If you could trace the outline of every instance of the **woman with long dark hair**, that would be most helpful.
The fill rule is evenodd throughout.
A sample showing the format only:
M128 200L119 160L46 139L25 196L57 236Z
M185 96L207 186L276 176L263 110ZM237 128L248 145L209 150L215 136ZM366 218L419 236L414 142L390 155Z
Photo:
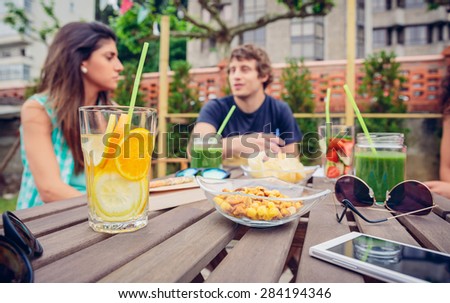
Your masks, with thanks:
M124 69L119 59L116 44L116 37L112 30L104 24L96 22L73 22L62 27L56 35L49 49L42 71L38 93L30 97L24 104L21 111L21 151L24 168L17 208L25 208L82 195L86 191L83 158L81 147L78 111L79 106L102 104L110 104L108 97L108 91L114 90L117 86L120 72Z
M443 130L441 142L440 157L440 172L439 170L440 180L438 181L430 181L425 183L430 187L431 191L444 196L450 199L450 67L448 67L447 76L443 82L442 110L443 114Z

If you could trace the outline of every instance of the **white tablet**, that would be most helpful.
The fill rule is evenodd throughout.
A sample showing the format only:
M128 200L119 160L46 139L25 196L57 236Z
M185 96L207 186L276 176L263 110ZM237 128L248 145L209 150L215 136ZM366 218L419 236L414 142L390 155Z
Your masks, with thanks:
M309 255L326 261L384 281L389 282L431 282L450 283L450 255L443 253L419 247L355 232L353 232L309 248Z

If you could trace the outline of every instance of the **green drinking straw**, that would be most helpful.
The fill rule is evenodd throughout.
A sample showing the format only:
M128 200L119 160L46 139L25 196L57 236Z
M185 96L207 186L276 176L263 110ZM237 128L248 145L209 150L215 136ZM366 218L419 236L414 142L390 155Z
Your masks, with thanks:
M131 122L131 118L133 113L137 95L138 91L143 67L147 53L148 48L149 44L148 42L145 42L142 50L138 67L136 74L133 88L130 103L128 114L128 124L129 126Z
M362 116L352 95L346 83L343 87L346 93L346 94L352 105L355 113L360 123L366 137L370 145L371 149L374 154L378 154L377 153L375 149L371 138L368 130Z
M325 105L326 123L329 124L330 122L330 106L329 108L330 104L330 99L331 89L329 88L327 88L325 104Z
M221 125L217 133L219 135L221 135L222 132L228 122L236 108L236 105L233 105L229 111L227 115Z
M327 90L325 102L325 113L326 117L325 134L325 143L328 151L328 146L332 133L331 127L330 110L330 101L331 89L329 88L327 88Z

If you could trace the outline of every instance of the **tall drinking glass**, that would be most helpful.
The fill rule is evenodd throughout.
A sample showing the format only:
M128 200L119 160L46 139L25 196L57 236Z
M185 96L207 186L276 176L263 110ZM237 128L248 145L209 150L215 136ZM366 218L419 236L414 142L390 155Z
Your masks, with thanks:
M193 138L191 149L191 154L190 167L195 168L222 168L222 158L223 150L221 137L218 135L209 135L202 137L197 137Z
M82 148L84 159L89 212L89 224L93 230L101 232L114 233L134 231L147 225L148 219L149 183L149 171L151 167L151 157L154 145L157 115L154 109L139 107L135 107L131 117L129 117L129 107L123 106L86 106L79 109Z
M353 150L355 142L354 130L354 126L338 125L333 125L330 125L331 132L327 143L326 138L326 125L319 126L319 143L322 154L322 164L325 176L330 179L334 179L346 174L352 173L353 157Z

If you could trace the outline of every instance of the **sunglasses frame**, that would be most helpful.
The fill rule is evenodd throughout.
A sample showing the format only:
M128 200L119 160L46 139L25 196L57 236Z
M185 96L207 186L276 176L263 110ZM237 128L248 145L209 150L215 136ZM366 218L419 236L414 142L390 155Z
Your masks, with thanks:
M434 202L434 198L429 188L423 183L419 181L415 180L406 180L399 183L392 187L390 190L386 191L386 197L383 203L376 201L373 189L366 182L360 178L356 176L352 175L343 175L336 180L335 186L334 197L339 201L338 197L336 195L336 186L340 179L347 178L353 178L361 182L368 188L369 192L369 196L373 199L373 203L369 206L365 207L366 209L371 208L377 210L381 210L382 206L390 212L400 213L391 217L377 220L371 220L365 217L362 213L358 211L356 207L352 202L347 199L343 199L340 203L344 208L340 216L336 209L336 217L339 224L343 219L346 213L347 209L349 209L365 221L369 223L379 223L388 221L388 220L408 215L413 215L416 213L428 210L431 212L432 209L437 206ZM431 206L408 212L404 213L401 213L389 207L387 203L391 197L391 192L396 188L401 185L409 182L414 182L419 184L425 187L429 191L431 198ZM428 215L429 211L428 213L423 215Z
M231 173L226 170L219 168L188 168L176 172L175 175L176 177L183 176L190 177L188 176L193 176L193 177L197 176L201 176L206 178L208 178L203 175L204 173L209 171L218 170L225 173L225 176L222 178L220 179L226 179L230 177L231 175ZM194 174L190 175L186 175L180 174L183 172L188 170L196 170L196 172Z
M34 272L31 264L31 260L40 257L43 253L43 248L38 240L21 219L19 219L16 215L9 211L5 211L2 215L4 234L5 235L0 237L0 241L6 243L5 247L9 248L23 263L28 272L23 275L27 278L22 282L34 282Z
M30 283L34 281L34 272L29 258L25 251L22 250L15 242L8 238L2 235L0 235L0 247L2 247L2 249L8 250L18 259L17 262L21 262L25 269L25 272L21 272L23 280L20 282L29 283Z

